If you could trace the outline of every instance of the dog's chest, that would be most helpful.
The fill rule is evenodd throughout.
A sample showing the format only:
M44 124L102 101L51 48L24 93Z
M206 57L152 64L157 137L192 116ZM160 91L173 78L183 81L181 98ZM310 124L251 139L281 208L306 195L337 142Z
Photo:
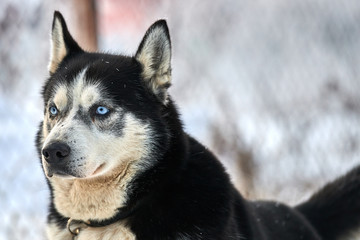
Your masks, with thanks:
M130 229L130 228L125 225L121 223L115 223L105 227L89 227L81 229L78 235L74 237L67 229L60 229L54 224L49 224L47 230L48 240L71 240L73 239L78 240L90 240L88 239L97 240L109 240L113 239L130 240L135 240L136 238L134 234Z

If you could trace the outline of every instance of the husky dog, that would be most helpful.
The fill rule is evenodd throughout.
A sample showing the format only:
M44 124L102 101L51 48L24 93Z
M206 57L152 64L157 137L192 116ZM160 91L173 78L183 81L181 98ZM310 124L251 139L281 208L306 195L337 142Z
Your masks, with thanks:
M329 184L304 203L294 208L275 202L245 200L235 189L223 167L210 151L184 132L177 110L167 91L171 83L171 44L167 23L163 20L157 21L148 29L134 56L128 56L85 52L73 39L61 14L55 11L52 28L51 60L48 67L50 75L43 89L44 107L44 117L37 136L37 148L51 194L47 227L47 238L53 240L88 239L189 240L201 239L208 240L326 240L353 239L360 224L360 168L356 168L341 178Z

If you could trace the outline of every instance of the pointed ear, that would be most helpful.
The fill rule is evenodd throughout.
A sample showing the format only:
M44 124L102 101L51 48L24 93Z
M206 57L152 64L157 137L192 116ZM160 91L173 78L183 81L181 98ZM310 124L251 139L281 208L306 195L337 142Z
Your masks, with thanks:
M159 20L152 25L147 31L139 47L135 56L136 60L142 65L142 76L144 80L149 87L158 98L166 105L167 99L167 90L171 84L171 43L168 29L167 24L165 20Z
M55 73L59 65L65 57L71 53L79 52L82 51L78 44L74 40L70 34L64 19L61 13L55 10L54 14L52 27L51 40L51 44L50 61L48 67L50 74Z

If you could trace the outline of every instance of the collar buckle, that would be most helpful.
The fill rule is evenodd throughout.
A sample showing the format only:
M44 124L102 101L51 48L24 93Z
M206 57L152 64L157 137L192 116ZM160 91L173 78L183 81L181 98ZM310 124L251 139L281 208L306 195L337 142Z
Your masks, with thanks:
M75 240L79 234L81 230L87 228L88 226L88 224L86 222L78 220L75 220L71 218L69 220L68 218L67 227L68 231L71 233L72 237L73 240Z

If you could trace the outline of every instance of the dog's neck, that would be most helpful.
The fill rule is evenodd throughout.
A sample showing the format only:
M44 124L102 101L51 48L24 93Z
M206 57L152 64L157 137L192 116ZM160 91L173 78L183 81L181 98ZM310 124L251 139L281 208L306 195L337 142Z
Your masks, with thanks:
M68 218L85 221L91 220L100 221L111 218L117 214L118 209L123 207L127 198L126 189L129 183L137 172L136 166L128 162L128 163L118 167L112 174L91 179L68 179L60 178L55 176L49 180L53 190L53 200L56 207L60 214Z

